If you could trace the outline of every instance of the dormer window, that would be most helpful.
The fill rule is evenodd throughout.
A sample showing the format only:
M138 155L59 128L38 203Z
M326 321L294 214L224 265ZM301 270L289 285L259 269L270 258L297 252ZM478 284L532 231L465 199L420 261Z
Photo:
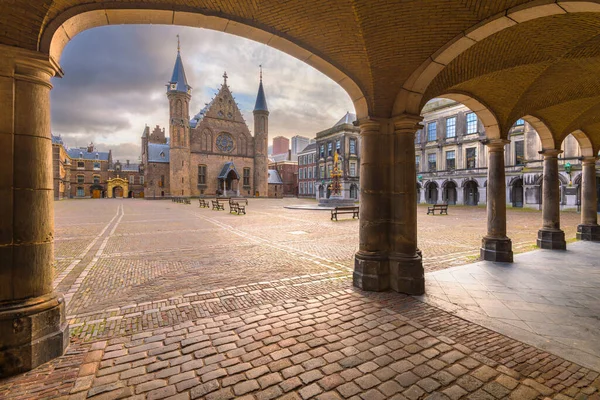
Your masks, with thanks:
M95 159L98 160L99 159L99 155L97 152L95 155Z
M221 111L218 112L218 117L222 117L220 118L224 117L224 113Z
M170 85L170 89L172 90L176 90L176 85L177 84L173 83Z
M83 158L83 154L81 151L79 154L79 158L82 159Z
M162 152L158 155L160 155L160 157L164 159L165 158L165 154L166 153Z

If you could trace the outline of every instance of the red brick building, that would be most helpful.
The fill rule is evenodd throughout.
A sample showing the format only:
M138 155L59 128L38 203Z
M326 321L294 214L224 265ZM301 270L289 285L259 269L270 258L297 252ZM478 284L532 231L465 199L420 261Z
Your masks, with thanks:
M269 169L278 171L280 177L283 185L283 196L298 196L298 162L287 161L271 162L269 164Z

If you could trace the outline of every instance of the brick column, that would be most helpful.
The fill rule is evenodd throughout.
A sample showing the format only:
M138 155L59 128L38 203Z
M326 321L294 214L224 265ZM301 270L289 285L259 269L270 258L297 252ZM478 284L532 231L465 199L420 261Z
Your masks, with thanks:
M506 190L504 156L504 147L509 141L501 139L492 139L485 142L488 148L488 162L487 199L487 234L482 240L482 246L480 250L480 255L483 260L502 262L513 262L512 242L506 235Z
M582 161L582 179L581 202L581 223L577 229L577 239L582 240L600 242L600 227L597 223L597 212L596 163L597 157L584 157Z
M371 291L380 291L387 290L390 286L388 255L389 250L390 204L392 195L391 180L393 165L393 135L389 133L388 124L372 119L359 120L361 140L360 145L360 191L361 195L359 229L359 250L355 255L355 265L353 277L354 286Z
M417 248L417 215L415 178L416 174L414 141L416 132L420 128L421 116L403 115L394 119L394 159L392 180L390 248L389 262L390 276L390 287L397 292L419 295L424 293L424 272L421 253Z
M564 232L560 228L560 197L558 163L558 155L563 151L552 149L540 151L544 158L543 171L543 199L542 204L543 224L542 229L538 230L537 246L543 249L566 250L566 244Z
M3 55L0 59L0 206L0 303L0 378L29 370L62 354L68 344L68 326L65 319L65 308L62 296L53 293L53 237L54 229L51 143L50 126L50 79L57 70L42 54L7 46L0 46Z

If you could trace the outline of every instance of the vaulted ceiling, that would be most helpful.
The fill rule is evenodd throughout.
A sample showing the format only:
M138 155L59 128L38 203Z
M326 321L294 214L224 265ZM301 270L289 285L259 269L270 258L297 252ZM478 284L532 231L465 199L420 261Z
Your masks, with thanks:
M271 0L63 0L14 0L0 5L0 44L15 46L48 54L58 62L64 44L82 30L101 25L131 23L179 24L221 30L259 41L287 52L316 67L344 87L354 101L359 117L369 116L387 118L404 111L418 112L429 99L451 93L469 96L486 106L497 119L501 132L506 132L516 119L525 115L536 117L549 128L558 143L572 131L581 130L591 138L597 150L600 142L600 1L450 0L403 0L391 1L345 0L328 1L316 0L289 1Z

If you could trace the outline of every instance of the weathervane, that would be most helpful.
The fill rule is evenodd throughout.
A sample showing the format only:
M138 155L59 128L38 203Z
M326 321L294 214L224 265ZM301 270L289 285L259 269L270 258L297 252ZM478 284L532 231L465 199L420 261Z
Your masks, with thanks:
M225 71L223 76L224 80L224 85L227 85L227 79L228 77L226 71Z
M177 36L178 45L177 46L177 50L179 54L180 51L180 36L179 34L175 35Z

